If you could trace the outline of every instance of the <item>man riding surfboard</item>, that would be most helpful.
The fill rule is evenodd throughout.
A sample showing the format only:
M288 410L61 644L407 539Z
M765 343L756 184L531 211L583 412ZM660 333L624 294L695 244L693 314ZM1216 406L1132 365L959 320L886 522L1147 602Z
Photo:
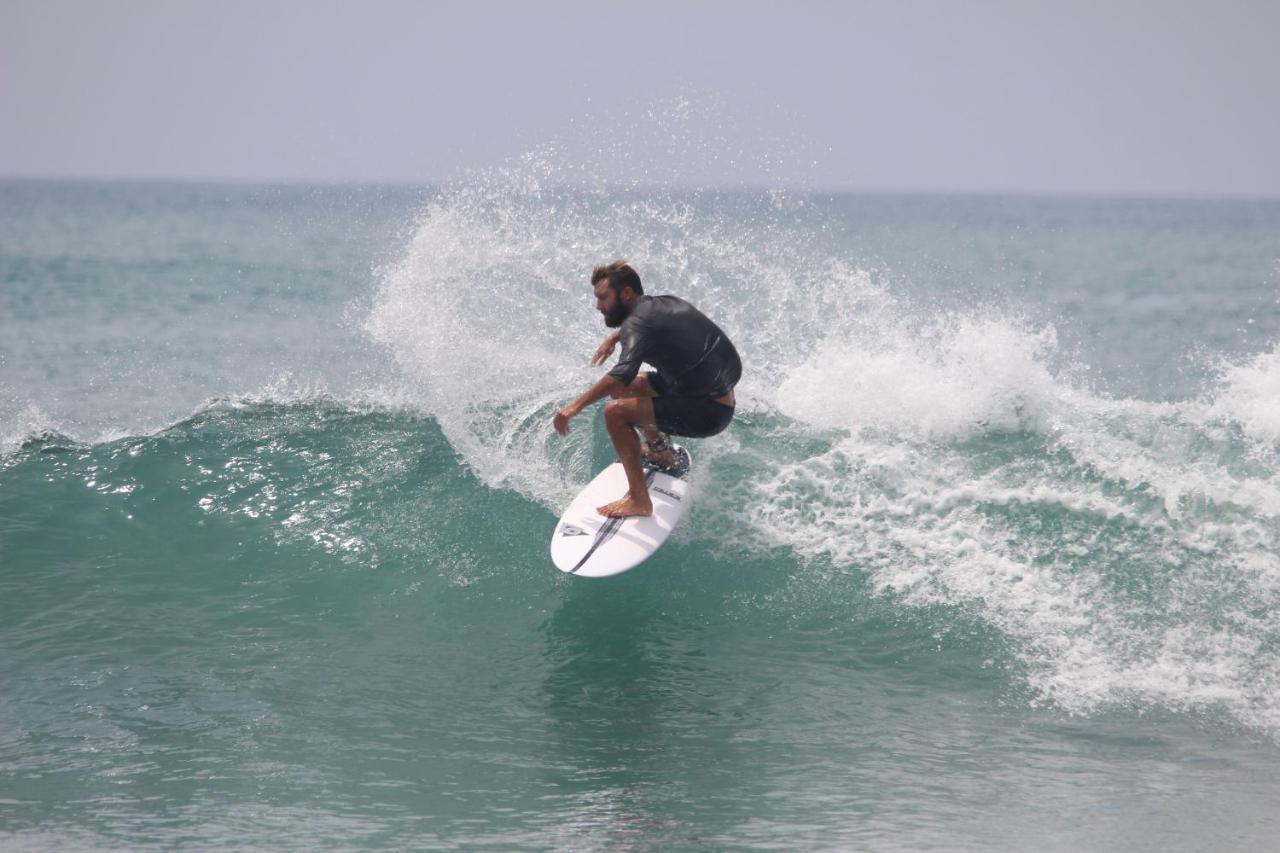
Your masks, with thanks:
M639 275L624 259L593 269L591 282L597 306L608 328L617 328L597 349L590 363L597 366L606 360L620 341L623 349L614 368L569 405L556 412L553 425L559 434L567 436L570 419L606 396L613 399L604 408L604 420L614 448L626 473L629 492L621 498L596 509L606 517L649 516L653 510L645 479L637 428L644 432L648 461L660 469L677 465L666 434L701 438L717 434L727 427L734 415L734 387L740 379L742 367L739 355L726 334L702 313L678 296L645 296ZM642 361L658 369L640 375Z

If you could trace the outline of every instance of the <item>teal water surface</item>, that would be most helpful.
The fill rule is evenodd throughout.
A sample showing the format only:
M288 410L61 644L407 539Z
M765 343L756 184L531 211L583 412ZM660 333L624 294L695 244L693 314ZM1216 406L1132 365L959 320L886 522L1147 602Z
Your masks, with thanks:
M636 191L616 194L526 186L500 176L433 191L14 182L0 190L0 845L39 848L797 848L985 850L1267 850L1278 836L1280 687L1277 275L1280 205L1270 202L839 198ZM549 430L550 414L597 373L584 364L603 332L583 278L594 262L626 253L656 291L683 292L728 328L748 363L730 433L698 444L692 513L672 541L638 571L596 583L556 573L545 551L558 507L609 458L604 432L585 415L564 442Z

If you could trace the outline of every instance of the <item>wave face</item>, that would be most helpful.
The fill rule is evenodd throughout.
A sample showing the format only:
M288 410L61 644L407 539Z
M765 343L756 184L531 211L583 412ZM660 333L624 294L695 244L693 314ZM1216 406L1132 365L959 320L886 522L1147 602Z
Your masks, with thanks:
M592 310L585 274L592 263L627 254L652 291L682 293L728 330L745 358L741 413L730 436L700 446L699 517L683 534L720 552L756 557L783 550L814 576L856 571L910 607L942 605L981 619L1011 641L1036 699L1082 714L1113 704L1218 711L1250 727L1280 734L1280 569L1279 542L1280 351L1273 347L1232 362L1200 352L1202 388L1195 398L1171 401L1118 397L1097 389L1077 347L1063 348L1055 324L1006 310L926 306L919 292L895 293L893 274L839 254L823 238L823 215L798 198L560 192L541 177L551 168L529 166L455 188L423 211L405 257L385 268L366 328L420 384L421 402L481 482L512 489L554 509L587 477L593 452L584 430L562 443L545 429L551 412L596 375L581 365L604 332ZM1153 227L1179 233L1168 210L1155 210Z
M3 217L1 348L11 371L0 381L0 800L11 810L6 840L35 846L169 846L191 837L215 846L490 842L488 846L939 846L1015 850L1051 829L1069 850L1167 842L1200 847L1229 827L1266 838L1273 789L1265 774L1280 738L1280 271L1275 203L823 198L773 193L566 189L564 168L548 150L510 168L390 202L400 213L368 214L380 198L335 191L238 195L222 202L254 222L207 236L228 212L210 199L225 191L33 186L4 190L36 211ZM610 457L597 413L577 420L567 440L549 430L551 414L600 374L585 363L604 334L586 276L595 263L628 256L653 292L677 292L707 312L734 337L747 369L728 433L697 444L693 513L643 569L599 584L555 573L544 552L556 511ZM38 223L62 221L50 211L113 222L156 243L103 240L100 246ZM100 318L93 347L75 349L74 306L86 303ZM1156 817L1095 834L1090 809ZM71 294L41 296L64 276ZM1191 763L1195 778L1160 773Z

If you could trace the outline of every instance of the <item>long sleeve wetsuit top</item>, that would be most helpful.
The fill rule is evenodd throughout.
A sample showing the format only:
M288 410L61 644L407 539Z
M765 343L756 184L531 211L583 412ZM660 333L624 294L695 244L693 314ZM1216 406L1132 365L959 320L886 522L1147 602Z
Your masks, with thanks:
M663 396L704 397L717 398L728 394L741 377L742 365L736 349L726 334L713 322L683 299L670 295L657 296L641 296L636 306L620 327L621 354L616 365L609 373L629 385L638 373L643 361L656 368Z

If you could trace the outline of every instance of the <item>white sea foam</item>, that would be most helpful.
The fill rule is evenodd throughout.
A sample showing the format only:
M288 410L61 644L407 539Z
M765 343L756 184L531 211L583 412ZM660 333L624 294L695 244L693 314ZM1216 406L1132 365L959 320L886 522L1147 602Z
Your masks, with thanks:
M763 547L787 546L802 557L868 573L877 587L909 602L974 608L1013 640L1039 698L1084 713L1115 702L1225 711L1240 721L1280 735L1280 652L1280 475L1275 468L1266 392L1275 360L1271 353L1225 372L1226 384L1211 404L1109 400L1056 377L1047 366L1055 342L1051 331L1031 332L1001 321L964 318L933 325L911 338L825 343L783 381L776 399L781 412L836 436L825 451L786 463L758 455L755 480L731 493L732 513Z
M1210 413L1225 422L1237 424L1249 436L1257 441L1274 446L1280 443L1280 345L1241 363L1222 365L1218 391L1210 408Z
M0 434L0 455L14 451L31 438L41 435L60 432L60 425L36 405L12 400L0 410L0 423L4 430Z
M777 393L777 405L789 415L826 428L873 428L923 437L954 438L991 431L1013 431L1047 414L1058 388L1045 365L1044 355L1054 347L1057 338L1051 326L1033 333L997 319L977 317L948 317L915 327L903 318L852 339L826 337L817 347L813 356L788 374Z

